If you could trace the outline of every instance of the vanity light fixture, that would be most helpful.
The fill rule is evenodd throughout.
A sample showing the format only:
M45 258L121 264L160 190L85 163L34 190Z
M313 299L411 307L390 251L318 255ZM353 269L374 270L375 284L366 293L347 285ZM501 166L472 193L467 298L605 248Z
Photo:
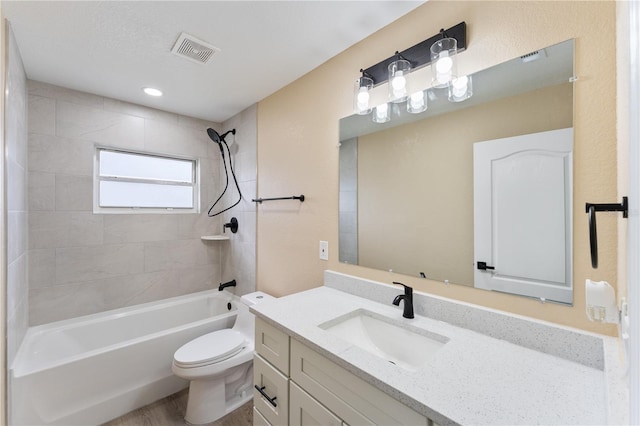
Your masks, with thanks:
M435 42L430 49L431 65L433 76L433 87L440 88L444 88L449 86L453 78L457 78L457 39L448 36L445 31L441 30L442 39Z
M371 112L372 109L370 105L370 91L373 87L373 80L367 76L365 72L361 68L362 76L355 81L354 100L354 113L361 115L365 115Z
M449 100L453 102L459 102L469 98L472 94L470 77L458 78L457 71L456 54L466 49L466 25L464 21L446 30L441 29L439 33L403 51L396 51L394 55L368 68L361 70L362 76L356 82L354 93L354 110L357 114L364 115L372 111L369 105L370 92L373 87L384 83L388 83L389 104L383 104L373 109L373 121L380 123L390 121L390 109L392 105L403 102L407 103L407 111L411 113L418 113L427 109L427 97L425 91L412 92L409 86L408 74L431 63L433 79L424 85L439 89L449 90ZM457 86L452 87L453 81L457 81Z
M389 100L394 103L400 103L406 101L408 97L408 84L407 77L411 70L411 63L400 55L399 52L396 52L397 59L388 66L388 79L389 83L388 87L389 91Z

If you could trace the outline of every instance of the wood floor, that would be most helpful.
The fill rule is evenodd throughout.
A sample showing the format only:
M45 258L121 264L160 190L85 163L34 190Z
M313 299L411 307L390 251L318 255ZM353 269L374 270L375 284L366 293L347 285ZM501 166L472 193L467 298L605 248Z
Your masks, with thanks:
M173 395L127 414L102 425L105 426L182 426L186 424L184 420L184 415L186 408L188 393L188 388ZM253 415L252 411L253 401L249 401L238 409L224 417L210 424L210 426L251 426L253 422Z

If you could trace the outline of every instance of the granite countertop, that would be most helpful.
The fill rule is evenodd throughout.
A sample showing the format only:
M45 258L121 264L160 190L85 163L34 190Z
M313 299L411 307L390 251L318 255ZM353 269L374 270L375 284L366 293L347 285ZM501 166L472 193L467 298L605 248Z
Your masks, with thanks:
M253 313L379 389L441 425L451 424L531 425L538 424L607 425L607 400L604 370L588 366L434 319L417 315L415 319L403 319L402 308L380 303L327 287L320 287L270 301L251 307ZM318 327L321 324L360 309L369 310L401 323L444 336L450 340L418 371L410 371L386 361Z

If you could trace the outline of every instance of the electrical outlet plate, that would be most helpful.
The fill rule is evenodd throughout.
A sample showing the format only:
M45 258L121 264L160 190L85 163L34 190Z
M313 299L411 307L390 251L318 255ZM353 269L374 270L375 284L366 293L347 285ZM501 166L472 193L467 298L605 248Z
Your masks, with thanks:
M326 241L320 241L319 244L319 258L322 260L328 260L329 255L328 252L328 242Z

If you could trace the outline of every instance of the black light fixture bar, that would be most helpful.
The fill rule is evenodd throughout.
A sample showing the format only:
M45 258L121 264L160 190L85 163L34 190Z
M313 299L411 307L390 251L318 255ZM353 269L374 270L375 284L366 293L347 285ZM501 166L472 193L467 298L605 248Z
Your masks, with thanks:
M412 69L419 68L430 63L431 59L430 48L437 41L443 38L443 31L421 42L382 61L368 68L363 70L364 75L371 78L376 86L388 80L388 65L397 60L399 55L410 62ZM466 24L464 21L444 31L445 36L457 39L457 51L460 52L466 49Z

